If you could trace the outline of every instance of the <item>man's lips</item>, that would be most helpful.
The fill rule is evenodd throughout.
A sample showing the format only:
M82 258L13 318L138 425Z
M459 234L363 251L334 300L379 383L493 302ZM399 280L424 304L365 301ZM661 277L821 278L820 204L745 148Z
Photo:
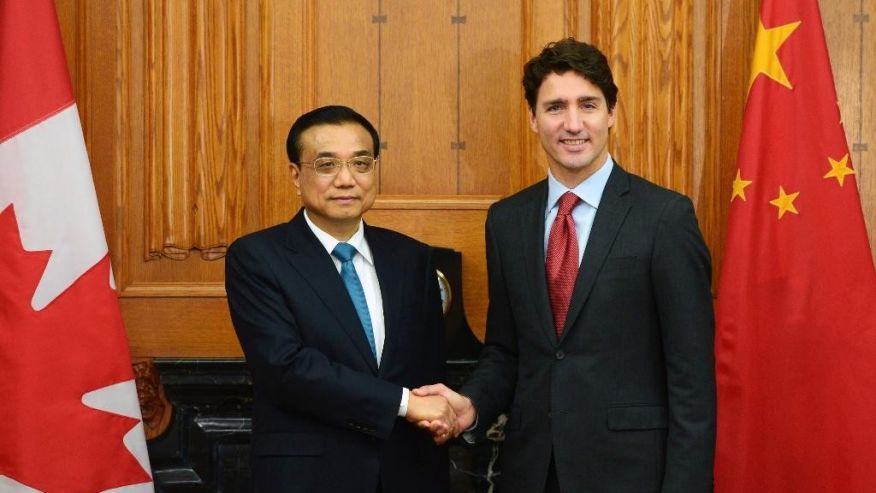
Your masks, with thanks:
M339 196L337 197L333 197L329 200L335 201L333 202L346 203L352 202L359 199L355 196Z
M560 147L566 151L575 153L584 151L586 147L590 142L590 138L565 138L559 140Z
M578 146L586 144L590 140L586 138L580 138L572 139L566 138L568 139L560 139L560 143L566 145L574 146Z

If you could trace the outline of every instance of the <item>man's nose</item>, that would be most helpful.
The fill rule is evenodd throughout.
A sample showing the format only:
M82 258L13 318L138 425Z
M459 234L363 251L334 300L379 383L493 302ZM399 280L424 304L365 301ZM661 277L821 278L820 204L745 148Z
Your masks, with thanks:
M353 174L350 163L344 162L341 165L334 178L334 184L337 186L352 186L356 184Z
M583 113L576 108L572 108L566 113L566 117L564 123L566 130L572 133L576 133L580 132L583 128Z

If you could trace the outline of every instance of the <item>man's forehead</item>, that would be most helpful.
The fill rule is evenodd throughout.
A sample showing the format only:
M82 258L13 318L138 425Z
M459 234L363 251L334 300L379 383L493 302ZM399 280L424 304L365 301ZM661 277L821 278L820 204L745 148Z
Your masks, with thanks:
M368 131L362 126L357 123L344 123L339 124L322 124L311 127L304 131L301 137L302 147L305 152L309 151L321 153L326 152L357 152L364 151L371 152L372 140Z

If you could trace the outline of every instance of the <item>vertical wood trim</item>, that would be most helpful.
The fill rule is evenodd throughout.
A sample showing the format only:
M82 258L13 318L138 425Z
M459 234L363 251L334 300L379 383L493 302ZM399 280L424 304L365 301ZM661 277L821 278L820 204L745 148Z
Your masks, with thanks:
M260 64L259 97L260 109L259 132L260 137L259 196L260 224L267 224L271 223L270 212L270 193L271 175L269 171L276 162L275 151L278 143L274 142L275 110L273 89L274 69L274 53L273 49L274 29L273 25L274 13L273 2L269 0L259 0L259 19L260 33L259 42ZM251 208L257 204L250 204Z
M86 63L88 51L88 24L89 18L88 13L88 9L83 6L80 0L76 0L77 25L75 43L75 56L77 67L74 77L73 82L77 90L75 91L83 133L86 142L93 142L91 131L91 127L88 120L88 113L86 109L89 102L89 82L88 71L89 65Z
M592 29L593 20L592 13L593 6L591 0L578 0L578 10L579 14L576 37L579 40L592 43L593 30Z
M564 30L563 37L577 37L578 31L579 21L578 0L565 0L564 11Z
M512 192L522 189L529 181L528 170L530 163L534 162L535 150L529 127L529 110L525 98L519 104L521 117L525 123L521 127L521 134L518 139L520 150L520 159L510 164L509 171L511 175L510 184ZM521 0L521 49L520 68L532 57L532 47L534 36L533 14L534 0Z
M120 259L116 264L119 268L114 269L118 290L122 292L129 283L130 271L126 262L130 254L127 243L124 239L125 224L123 212L128 201L128 171L131 160L131 139L132 117L130 109L133 78L131 71L132 61L131 7L128 0L120 0L117 12L116 24L116 81L115 102L116 106L113 151L114 158L117 164L113 179L112 202L117 213L113 214L114 223L110 246L115 258Z
M317 91L316 87L317 75L316 71L318 54L317 52L318 46L316 39L316 28L318 21L317 17L318 9L316 4L318 0L306 0L303 5L304 9L302 17L302 30L305 34L303 38L302 51L302 66L305 67L303 81L303 89L301 105L306 111L315 107L317 103Z
M694 150L695 163L701 163L700 171L694 171L700 179L695 185L695 192L692 196L704 237L711 250L713 262L713 270L719 266L723 253L722 233L725 228L722 213L725 195L722 194L721 179L722 156L720 152L722 136L726 129L721 117L722 78L720 68L720 55L721 37L717 33L721 33L721 7L718 3L706 2L706 7L700 6L694 19L695 25L707 26L696 31L702 37L694 42L702 45L697 53L697 58L702 60L704 71L702 81L695 81L694 86L702 93L702 119L698 121L694 128L694 138L699 147ZM713 285L717 284L717 276L713 276ZM694 101L695 106L701 105L699 101Z
M165 24L157 21L166 15L163 1L148 2L144 12L145 38L145 61L146 69L144 89L144 159L146 195L144 230L144 260L151 260L149 252L158 250L160 245L153 244L153 238L157 238L161 230L160 213L161 209L160 178L153 165L161 157L158 151L165 148L164 137L164 120L159 118L164 113L156 109L165 99L164 92L164 64L160 62L164 55Z

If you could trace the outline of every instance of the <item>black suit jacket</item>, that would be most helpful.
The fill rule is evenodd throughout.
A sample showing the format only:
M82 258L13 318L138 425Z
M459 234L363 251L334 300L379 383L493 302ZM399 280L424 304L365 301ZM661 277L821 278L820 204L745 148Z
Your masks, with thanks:
M557 341L546 286L543 241L548 182L543 181L493 205L487 214L486 239L490 298L485 346L477 371L461 391L474 400L481 423L491 423L500 412L510 411L502 453L501 491L527 493L543 491L552 452L562 491L595 493L656 492L698 493L711 491L715 432L714 324L710 282L710 260L689 199L629 174L616 165L608 180L581 263L563 336Z
M383 301L386 337L380 368L372 354L351 300L331 259L299 213L290 222L242 237L230 246L226 260L226 287L232 320L253 377L254 391L252 451L253 492L320 492L375 492L380 479L383 493L443 492L448 490L448 465L446 448L435 446L428 434L396 416L403 390L444 379L443 326L437 281L429 247L403 235L384 229L365 226L365 236L372 252Z

